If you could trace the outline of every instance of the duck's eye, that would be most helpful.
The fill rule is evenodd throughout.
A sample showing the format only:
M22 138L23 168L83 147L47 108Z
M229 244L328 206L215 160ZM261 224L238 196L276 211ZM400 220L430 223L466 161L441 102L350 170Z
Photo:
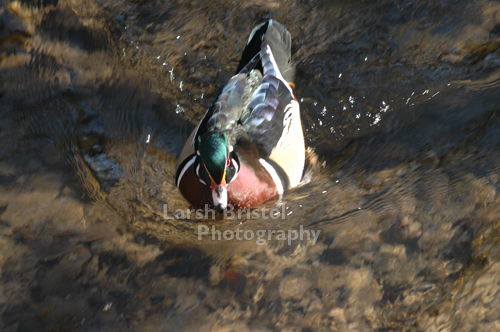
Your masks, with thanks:
M231 159L229 158L227 158L226 165L226 167L229 167L231 163Z

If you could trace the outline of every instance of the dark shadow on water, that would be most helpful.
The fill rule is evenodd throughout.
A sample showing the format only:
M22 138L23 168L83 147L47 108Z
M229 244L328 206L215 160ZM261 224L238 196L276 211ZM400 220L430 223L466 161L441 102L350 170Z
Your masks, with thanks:
M193 277L201 279L206 283L208 280L210 266L213 264L212 258L208 256L199 249L191 249L173 248L171 249L166 249L163 254L158 256L155 261L151 263L159 273L168 275L180 278Z

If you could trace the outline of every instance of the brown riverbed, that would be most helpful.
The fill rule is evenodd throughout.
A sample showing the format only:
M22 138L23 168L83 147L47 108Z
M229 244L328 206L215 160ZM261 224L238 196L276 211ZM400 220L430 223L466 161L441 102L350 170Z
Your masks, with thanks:
M488 1L213 1L96 1L92 0L0 1L0 331L500 331L500 50L500 4ZM174 187L175 161L188 134L234 71L251 29L266 18L273 18L287 26L293 37L292 52L298 68L296 82L307 146L319 157L315 167L308 168L303 185L258 208L279 209L278 219L248 215L230 218L174 218L176 212L191 208ZM201 226L220 231L266 231L320 231L319 239L269 240L212 240L210 235L199 238Z

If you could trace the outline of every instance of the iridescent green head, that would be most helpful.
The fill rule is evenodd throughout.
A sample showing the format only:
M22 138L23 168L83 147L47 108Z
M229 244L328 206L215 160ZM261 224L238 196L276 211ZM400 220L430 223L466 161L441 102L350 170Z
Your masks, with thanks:
M232 164L227 136L223 133L216 131L210 131L198 137L198 153L201 160L196 171L200 181L211 187L213 202L214 206L219 212L223 212L226 208L228 204L227 185L236 173L235 168Z
M209 131L198 138L198 146L201 159L212 180L217 184L221 184L224 179L225 181L225 174L228 163L228 158L230 154L228 140L226 134L216 131Z

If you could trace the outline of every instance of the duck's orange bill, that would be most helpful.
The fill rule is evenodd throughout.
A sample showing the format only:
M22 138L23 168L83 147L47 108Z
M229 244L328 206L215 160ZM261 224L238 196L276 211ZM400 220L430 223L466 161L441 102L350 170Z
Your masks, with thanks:
M220 212L221 212L226 209L228 204L227 193L227 186L225 178L226 174L226 172L224 172L221 183L220 184L216 184L213 180L210 174L212 195L214 207Z

